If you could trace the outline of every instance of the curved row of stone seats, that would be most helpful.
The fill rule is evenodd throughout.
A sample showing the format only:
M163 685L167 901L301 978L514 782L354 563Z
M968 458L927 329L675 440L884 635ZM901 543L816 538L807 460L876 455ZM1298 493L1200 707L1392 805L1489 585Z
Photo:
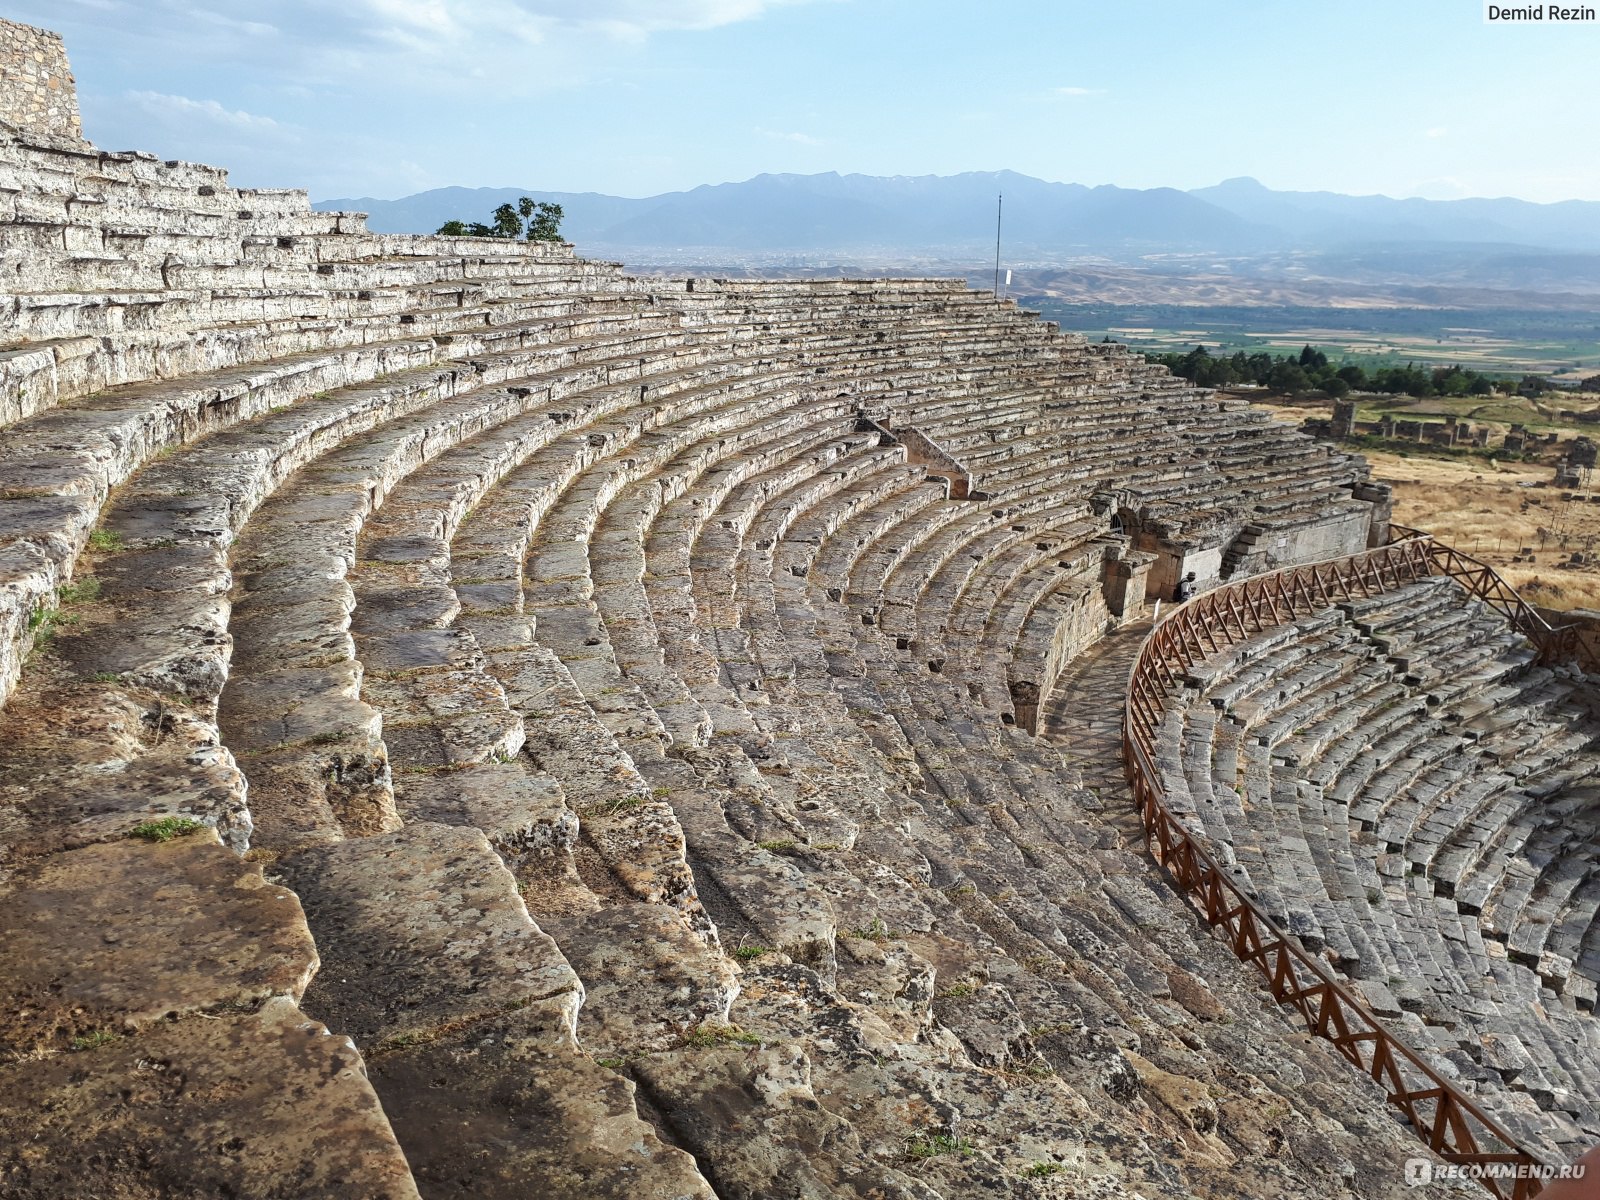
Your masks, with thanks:
M14 683L30 626L57 587L66 582L107 497L145 463L201 436L237 427L245 429L233 466L235 497L176 479L158 480L157 493L176 488L192 496L166 497L166 506L224 526L213 538L237 528L271 484L331 443L425 403L514 377L540 365L581 364L682 342L685 336L649 314L635 314L610 321L540 322L505 329L476 343L486 356L476 364L437 366L438 348L432 341L393 344L375 350L313 355L197 382L132 386L87 401L58 407L7 429L0 459L6 529L0 552L7 558L2 679ZM619 331L610 338L593 336L608 324ZM195 496L214 496L209 514ZM112 529L110 543L124 530Z
M30 343L6 352L0 383L0 415L12 420L89 391L151 378L167 378L333 347L366 345L396 338L472 338L485 326L512 324L548 312L594 311L606 305L670 303L678 309L684 283L620 278L617 265L575 260L567 247L539 248L538 270L513 258L498 259L511 274L411 287L378 286L357 278L348 286L276 290L257 288L202 292L181 288L101 294L62 293L14 295L10 317ZM691 324L705 324L702 313L679 314ZM455 354L471 353L470 343L456 347ZM745 339L760 333L744 330Z
M438 426L429 426L430 432L438 432ZM281 573L286 568L276 568ZM315 567L312 571L312 575L313 573L315 577ZM363 832L370 832L370 830L363 830ZM363 846L363 850L365 850L365 846ZM414 435L414 429L413 432ZM367 485L362 485L365 486Z
M1179 915L1141 887L1115 881L1089 918L1053 898L1040 871L1084 850L1051 764L1002 731L982 731L960 693L930 692L920 665L906 679L906 732L851 733L851 697L879 706L858 637L879 637L858 621L818 626L813 566L847 524L866 563L879 533L956 502L853 421L856 396L966 384L977 397L1083 354L1021 322L993 322L954 285L902 285L903 309L877 313L882 286L796 286L757 324L688 287L637 288L609 332L569 330L590 354L528 342L480 344L445 371L419 354L406 381L302 377L85 470L82 543L111 484L150 464L108 511L110 544L94 551L105 600L86 604L13 701L13 714L41 714L13 798L29 841L16 876L78 841L123 837L136 814L193 813L241 846L254 825L259 854L301 894L323 962L306 1009L354 1034L411 1171L430 1194L502 1194L524 1173L595 1154L590 1196L627 1173L700 1195L692 1165L643 1134L625 1084L575 1050L618 1050L675 1139L754 1194L764 1194L744 1156L754 1135L777 1169L841 1190L861 1162L900 1162L911 1112L966 1112L983 1154L927 1167L959 1195L1068 1141L1112 1077L1152 1087L1208 1068L1169 1031L1220 1012L1179 960L1196 952ZM44 777L85 729L131 727L116 763L141 763L147 782L93 815ZM1136 929L1116 907L1157 919L1171 950L1109 973L1040 979ZM1241 1094L1238 1118L1162 1108L1154 1125L1220 1161L1219 1121L1236 1147L1255 1137L1259 1104ZM699 1118L725 1087L769 1095L778 1079L787 1098L756 1109L772 1133L734 1135ZM531 1073L541 1087L464 1137L439 1119ZM1036 596L1025 555L981 572L1019 582L994 623L1008 646ZM767 1045L683 1043L694 1024L732 1016ZM735 1001L712 921L730 946L749 945L755 985ZM1284 1095L1298 1069L1332 1092L1337 1072L1302 1055L1292 1070L1260 1063ZM969 843L965 795L1014 811ZM1062 1079L1015 1077L1000 1091L986 1069L1033 1069L1036 1037ZM209 719L219 690L222 729L252 782L247 794ZM941 829L933 856L907 844L900 822ZM861 1183L918 1192L903 1170L886 1165ZM1119 1011L1100 992L1162 990ZM573 1142L601 1113L612 1142ZM1061 811L1031 814L1023 796L1061 799ZM995 902L1016 869L1026 900ZM574 975L590 990L573 1035ZM718 570L739 582L722 596L705 592ZM805 1164L794 1144L841 1147ZM1163 1171L1147 1153L1133 1167L1148 1182ZM851 337L805 324L856 321ZM241 925L208 898L207 919ZM1078 1033L1086 1013L1111 1034ZM494 1164L486 1146L518 1147Z
M1086 972L1087 960L1067 950L1073 944L1092 954L1091 946L1126 939L1125 916L1107 914L1087 890L1072 889L1073 867L1055 861L1051 842L1073 843L1061 828L1044 837L1038 826L1039 798L1060 792L1036 786L1053 773L1047 764L1029 771L981 734L959 704L942 706L936 698L959 696L948 688L928 688L924 671L904 693L895 690L896 670L887 659L857 658L854 648L877 642L877 635L836 602L830 602L809 564L816 543L784 540L778 560L758 551L750 562L767 561L765 574L782 593L804 593L828 660L820 665L859 707L858 722L876 726L886 716L906 733L900 751L921 761L937 801L916 789L924 817L916 823L918 847L939 850L932 865L934 883L960 899L962 914L1020 955L1025 945L1043 963L1065 952L1068 965L1058 975L1042 970L1051 987L1064 989L1091 1024L1098 1018L1114 1028L1127 1020L1147 1030L1146 1050L1163 1040L1155 1031L1168 1023L1160 999L1141 1004L1138 998L1165 992L1148 977L1116 977L1117 964L1091 960L1113 975L1096 981ZM998 1002L1031 1022L1055 1003L1030 978L993 974L975 989L958 988L939 1010L965 1040L984 1041L976 1015ZM1013 857L1022 841L1051 868L1051 880L1070 895L1069 908L1044 917L1030 910L1040 898L1014 895ZM989 823L965 816L1009 792L1012 819L1028 824L997 843L984 836ZM1138 897L1118 893L1118 900L1155 926L1161 924ZM779 624L793 638L803 636L804 624L792 618ZM1061 1045L1048 1038L1040 1045L1055 1066ZM1019 802L1012 778L1029 781L1028 802ZM762 596L762 579L748 585L751 596ZM791 649L796 666L811 656ZM825 673L814 695L824 696L828 677ZM861 843L882 854L877 839ZM1065 1075L1075 1077L1075 1069L1058 1065ZM991 775L991 762L1007 763ZM796 683L807 676L797 669Z
M1184 509L1200 510L1245 494L1252 483L1269 480L1280 488L1294 487L1294 471L1322 468L1329 484L1355 478L1358 469L1354 459L1296 437L1288 428L1273 422L1220 423L1213 433L1166 429L1135 410L1116 422L1097 422L1092 432L1074 439L1073 450L1066 463L1086 465L1093 476L1113 480L1123 456L1135 456L1140 467L1170 466L1177 479L1170 489ZM1054 428L1017 440L988 452L969 452L962 457L988 490L1003 488L1013 478L1031 473L1040 457L1060 456L1060 437ZM1147 485L1152 500L1163 499L1159 476ZM1240 467L1249 467L1255 478L1241 477ZM1272 496L1269 492L1251 502L1258 505ZM1312 477L1305 482L1313 487L1318 481Z
M606 562L610 562L610 558L606 558ZM807 543L810 544L810 542Z
M239 717L229 742L275 757L277 746L303 738L312 727L345 734L356 748L370 740L371 708L348 693L362 682L354 646L342 629L350 621L347 585L338 567L355 559L354 543L363 511L376 507L368 474L378 440L370 435L346 454L348 467L336 457L315 468L328 481L319 488L314 478L275 501L256 529L247 530L238 550L251 570L240 581L247 594L253 664L271 668L246 679L235 674L223 706ZM416 464L420 446L448 456L443 471L479 468L486 453L495 467L481 482L485 489L541 451L552 494L615 438L634 436L662 409L714 406L727 401L727 385L716 386L717 369L699 364L704 352L681 356L672 348L666 354L620 359L621 380L609 370L543 384L530 376L499 396L500 414L467 431L481 435L452 453L454 438L436 427L421 431L399 427L389 436L401 464ZM385 604L375 591L376 607L370 618L358 608L354 618L357 631L365 631L380 669L395 675L427 669L460 670L475 657L473 647L435 639L434 645L402 633L390 640L382 637ZM304 537L305 522L315 514L339 539L325 584L310 592L277 564L286 550ZM405 560L410 548L402 539L393 549L399 594L412 596L428 581L426 560L414 567ZM294 768L282 783L289 797L303 795L305 770L321 775L331 748L316 754L292 753ZM283 630L295 630L307 656L301 676L283 662ZM333 695L354 703L343 720L324 708ZM516 746L492 737L479 754L514 753ZM375 813L380 824L387 820L389 802L380 780ZM381 582L380 564L362 567L373 589ZM648 386L654 398L649 404L638 404L641 386ZM385 753L375 748L359 760L379 763ZM332 653L343 661L332 668L322 665ZM735 379L738 370L730 364L720 374ZM432 600L448 615L451 600ZM558 472L553 463L559 455L566 464ZM598 385L582 391L582 381Z
M5 215L12 216L25 212L28 206L54 199L63 205L79 204L89 211L150 208L200 217L221 216L237 218L241 208L269 215L299 215L312 213L304 189L232 188L226 169L177 160L166 160L141 152L107 152L84 142L78 145L35 142L25 137L8 137L0 147L0 195L16 207ZM319 217L358 219L364 214L313 214Z
M1534 1122L1534 1125L1538 1125L1538 1122Z
M516 1196L529 1181L567 1197L1034 1195L1058 1172L1103 1194L1247 1194L1381 1177L1402 1147L1374 1096L1347 1100L1343 1066L1250 1015L1246 978L1085 814L1096 806L1060 764L982 706L1056 604L1077 612L1055 561L1103 533L1088 479L1065 472L1074 439L1122 429L1147 396L1179 390L1202 422L1247 423L1117 347L1092 348L954 281L634 280L555 248L365 234L357 217L310 214L301 193L235 192L214 169L7 141L0 149L1 254L12 278L16 337L0 360L7 654L0 754L0 943L25 999L2 1019L9 1101L1 1118L0 1191L273 1195ZM914 428L1004 403L1025 423L1029 391L1086 403L992 506L967 503L860 415ZM1179 484L1207 449L1119 461L1136 485ZM877 624L892 617L949 670L936 674ZM1218 471L1238 494L1261 483L1242 449ZM94 1160L74 1173L65 1149L74 1136Z
M158 720L157 727L157 742L162 741L163 733L173 746L182 746L182 739L177 736ZM160 712L160 706L157 706L157 712ZM157 541L165 541L165 539L157 539ZM165 549L165 547L157 547L157 549Z
M794 574L798 572L794 570L794 566L790 566L790 574Z
M782 584L786 591L815 585L800 582L812 573L803 559L819 547L811 531L801 528L783 542L800 548L802 557L783 568L776 567L770 538L756 537L748 541L740 557L747 571L752 564L766 563L756 578L745 577L739 592L753 599L755 607L745 606L744 616L751 629L746 645L758 651L757 665L766 667L763 690L769 702L752 711L753 715L771 713L771 709L784 704L786 694L804 696L803 705L837 703L839 699L828 684L827 665L818 661L815 650L807 651L802 644L778 642L787 634L790 639L802 634L790 613L788 620L774 620L780 609L775 603L770 607L763 601L775 601L774 583ZM905 859L904 849L892 835L887 841L876 835L877 813L863 810L863 840L858 846L869 846L879 855L889 848L897 865ZM792 719L777 728L790 736L784 742L787 755L804 723ZM771 507L779 513L792 513L782 494L775 497ZM886 936L891 928L906 928L893 922L894 914L886 914L891 920L879 920ZM1000 999L1000 987L987 988L986 1004ZM714 569L716 578L725 578L726 560L721 558ZM844 733L848 723L835 734L830 721L828 743ZM914 928L900 937L922 940ZM723 590L714 582L706 590L713 594ZM762 529L766 524L758 518L751 531ZM823 525L833 523L832 515L822 518ZM848 972L845 961L841 960L841 974ZM825 752L821 746L817 747L819 760ZM783 517L782 523L792 523L792 517ZM732 665L743 665L743 659L735 659ZM872 752L863 748L857 752L864 755ZM775 534L783 526L770 527ZM718 638L719 647L728 643ZM967 1026L969 1036L975 1030ZM868 489L867 496L877 489Z
M239 512L238 517L243 517L248 510L248 507L250 507L250 503L249 505L247 500L245 506L245 512ZM246 494L248 494L248 491L246 491Z
M9 422L40 412L57 403L124 385L225 371L247 371L286 357L354 348L373 348L399 341L433 340L440 359L471 352L472 339L490 327L518 324L542 316L595 315L609 308L635 307L641 300L625 293L612 297L602 291L614 287L615 267L574 265L539 291L472 281L412 289L277 293L252 288L219 294L178 290L112 294L57 294L14 297L15 320L31 329L28 343L3 350L0 410Z
M433 378L350 395L332 395L263 419L237 433L203 441L195 451L156 464L147 486L134 485L112 511L110 529L126 549L108 556L95 577L103 594L59 645L59 657L87 675L135 686L154 686L174 702L193 702L209 713L229 668L227 544L264 493L301 461L388 418L399 418L380 430L394 448L386 462L369 441L354 454L358 475L334 482L330 493L302 500L279 537L287 553L303 555L309 531L323 529L333 536L323 578L330 589L314 620L295 627L310 661L298 669L284 658L287 645L272 600L285 592L304 601L305 560L271 562L248 576L255 592L245 598L245 616L266 607L266 628L243 646L243 662L269 662L286 689L277 699L278 721L257 709L236 744L255 751L299 744L299 757L315 759L313 794L339 789L357 799L386 790L381 750L357 751L376 736L374 716L354 699L361 671L340 669L328 655L346 636L347 593L342 577L349 556L339 540L350 527L329 503L343 496L356 520L421 453L438 453L451 439L530 407L533 389L487 390L456 399ZM236 787L214 786L185 813L215 822L241 845L248 835ZM104 836L149 817L150 796L134 788L108 798L103 789L95 799ZM334 719L342 704L364 714L350 739ZM69 806L83 791L67 773L50 790ZM592 383L612 369L602 359L578 369ZM614 403L634 398L634 386L617 386ZM635 377L641 360L629 356L623 378ZM256 794L258 809L273 793L268 786ZM550 427L549 415L541 414L535 424ZM320 523L303 523L313 508ZM231 768L225 753L216 767ZM301 807L309 794L294 794ZM306 707L313 693L323 700Z
M1590 887L1600 836L1594 825L1594 730L1588 712L1567 702L1574 686L1545 668L1530 668L1534 653L1499 617L1466 599L1452 580L1437 579L1319 613L1251 638L1190 670L1193 698L1169 713L1160 738L1161 767L1170 802L1234 869L1242 885L1311 950L1322 950L1363 988L1377 1012L1418 1027L1417 1046L1432 1047L1442 1068L1468 1079L1541 1145L1562 1153L1600 1122L1592 1065L1600 1040L1592 1019L1595 980L1572 965L1591 934L1595 908ZM1556 1119L1541 1126L1529 1109L1549 1110Z
M1064 481L1113 485L1136 470L1141 480L1140 498L1150 523L1177 516L1203 521L1209 508L1217 508L1225 518L1244 511L1271 518L1277 529L1325 519L1329 503L1357 518L1366 510L1347 493L1365 474L1350 458L1301 445L1285 427L1259 426L1260 439L1247 437L1227 423L1223 435L1201 434L1198 440L1211 446L1192 445L1196 438L1170 434L1164 444L1137 407L1127 414L1123 428L1092 428L1072 438L1071 450L1063 450L1057 427L1023 436L999 452L1004 465L992 467L982 450L961 449L958 454L985 491L1009 497L1020 482L1044 466L1056 465ZM1129 445L1140 446L1142 453L1128 453ZM1208 449L1212 457L1196 458Z
M524 288L537 281L544 260L515 253L497 254L492 248L461 243L466 253L451 255L448 246L429 246L433 253L375 258L296 254L290 249L244 255L243 248L231 259L153 254L146 256L48 255L31 246L7 251L1 260L10 292L61 292L152 291L169 287L206 292L262 291L272 293L304 291L339 293L366 290L418 289L468 281L506 280ZM329 238L332 247L350 246L344 239L358 235L340 235Z
M596 555L590 562L595 571L595 595L602 608L610 607L609 602L605 599L607 592L615 588L616 584L607 585L601 581L616 569L620 558L630 545L637 544L640 527L638 523L642 516L629 502L630 487L626 487L617 491L610 504L604 506L604 516L596 519L596 530L591 545ZM742 1022L748 1028L755 1028L759 1019L770 1021L775 1014L770 1011L763 1013L763 1005L756 1003L738 1011ZM554 522L557 530L570 527L562 524L567 515L559 511L553 511L546 516L546 522ZM785 435L774 429L763 435L781 445L796 435ZM656 1060L651 1058L637 1069L651 1079ZM535 573L530 580L535 586L546 581L537 571L538 556L530 560ZM620 635L623 631L621 619L607 621L606 629ZM860 1118L865 1128L874 1129L882 1119L880 1115L873 1119ZM622 525L612 526L612 516L614 512L625 515ZM769 993L777 978L763 981L762 991ZM859 1071L859 1068L832 1066L830 1077L837 1078L832 1072L842 1069ZM686 784L692 788L698 786L692 772ZM601 679L591 678L589 686L592 690L599 685ZM646 744L639 747L645 755L650 755L652 748ZM658 760L653 767L646 763L647 770L660 770L662 765ZM674 794L675 804L685 804L686 800L680 799L676 788ZM724 937L735 922L724 923ZM575 497L578 503L585 508L590 502ZM761 463L771 461L766 458L755 458L752 463ZM804 1032L796 1030L795 1037L804 1038ZM895 1085L893 1094L898 1094L902 1084ZM619 736L627 738L628 732L624 729ZM590 518L581 516L580 521L587 523ZM813 1071L824 1069L813 1063ZM813 1054L817 1052L816 1047L808 1047ZM695 835L691 833L691 846L695 841ZM780 896L785 892L779 889L775 894ZM865 440L857 437L857 445ZM776 439L769 436L774 433L778 433ZM881 1080L877 1086L881 1089L883 1085Z
M1037 595L1017 623L1000 630L994 639L1004 671L996 681L998 694L989 701L991 707L1000 707L1003 721L1016 724L1029 733L1038 733L1043 706L1068 662L1097 641L1114 622L1107 609L1098 569L1094 577L1063 586L1060 576L1053 576L1047 589Z
M297 853L279 837L277 867L305 899L330 986L314 988L310 1004L356 1036L411 1169L429 1194L496 1195L518 1190L529 1173L562 1175L581 1163L586 1195L626 1185L662 1195L710 1195L687 1156L664 1147L636 1117L628 1085L578 1050L574 1037L581 984L547 935L530 921L513 881L475 827L486 830L502 853L539 853L570 843L577 818L559 810L561 793L532 777L510 786L518 761L486 763L473 759L441 800L458 829L408 822L402 829ZM357 562L356 594L374 608L384 635L403 638L405 617L422 615L421 637L431 632L426 609L440 589L423 587L410 608L382 603L395 587L362 588L362 568L386 563L396 551L449 526L460 511L418 512L416 500L462 487L462 467L478 466L477 489L487 486L511 449L485 463L486 439L505 448L513 419L395 483L370 548ZM440 1116L470 1108L485 1111L468 1137ZM402 769L428 756L404 744L395 759ZM499 1092L517 1095L515 1103L482 1110L484 1099ZM443 1070L450 1084L421 1085ZM454 971L438 970L446 946ZM715 992L714 971L703 980Z
M396 363L383 357L381 348L311 356L262 371L226 373L213 380L120 389L89 403L60 407L34 420L38 433L25 422L13 429L7 448L14 497L27 500L28 489L40 486L34 470L38 454L29 455L29 439L58 440L66 436L91 445L97 436L108 449L88 463L87 478L77 481L52 480L58 491L78 492L90 497L102 496L140 462L178 439L249 416L326 384L394 369ZM13 637L55 581L66 577L65 563L83 543L85 504L68 502L66 512L44 513L45 529L22 528L14 536L13 552L31 559L32 586L20 583L10 619ZM474 334L468 342L457 338L446 351L424 340L393 344L395 350L413 357L402 364L465 351L489 352L503 343L567 332L582 336L597 327L583 320L557 316ZM636 305L609 318L603 315L594 320L644 327L646 322L671 325L671 315ZM812 349L807 360L822 370L824 352L831 362L846 352L835 343L826 352ZM218 383L234 393L225 407L215 404ZM919 336L936 340L941 326L912 331ZM890 349L895 353L908 352L914 338ZM107 427L107 416L120 417L120 426Z
M973 400L942 401L931 405L935 413L917 413L920 429L950 429L950 424L941 427L941 421L948 422L954 419L955 427L970 426L987 418L989 411ZM1035 438L1035 445L1041 446L1036 457L1029 462L1029 467L1035 480L1047 471L1052 473L1057 486L1061 480L1061 434L1070 429L1070 423L1045 415L1045 424L1050 427L1048 434ZM1342 464L1345 456L1335 456L1339 459L1331 470L1323 469L1323 490L1318 490L1315 478L1309 486L1303 484L1298 486L1293 504L1282 504L1287 509L1299 509L1304 515L1304 510L1326 506L1330 500L1329 490L1336 496L1347 486L1347 471ZM894 630L903 646L909 644L910 629L897 629L893 614L910 610L894 601L894 593L890 592L888 605L882 605L883 613L878 613L879 605L869 605L874 611L864 614L864 619L876 619L888 629ZM1039 434L1037 425L1041 407L1036 400L1032 405L1022 404L1017 411L1006 411L1005 405L1000 406L997 416L998 424L1003 427L1009 419L1018 416L1024 421L1034 420L1034 426L1024 426L1028 433ZM1226 475L1229 470L1229 462L1254 466L1251 456L1251 448L1240 449L1237 445L1225 446L1221 453L1227 460L1215 475ZM1194 491L1194 466L1185 466L1178 470L1179 479L1172 491ZM1294 435L1281 427L1264 427L1261 433L1275 442L1288 442ZM1125 473L1129 466L1142 466L1142 461L1132 465L1124 459L1108 463L1104 473L1109 477ZM1243 475L1241 490L1260 478L1270 477L1270 470L1255 469L1252 475L1235 468L1234 474ZM1131 419L1137 418L1149 408L1146 397L1140 397L1138 403L1122 411ZM1163 485L1150 483L1150 473L1148 469L1140 471L1141 481L1152 494L1159 494ZM953 444L966 456L969 445L981 445L985 435L980 435L969 442L963 442L957 436ZM1018 471L1019 491L1025 491L1029 476ZM955 542L949 540L949 553L935 562L944 562L954 551ZM1305 455L1303 446L1293 446L1303 459ZM1077 413L1077 421L1082 423L1082 413ZM1025 604L1021 612L1025 614L1030 610ZM977 466L968 459L966 466ZM1204 401L1197 408L1206 408ZM1178 453L1170 457L1177 461Z
M1047 482L1043 491L998 509L986 504L931 506L880 541L873 555L858 560L853 577L838 591L895 642L898 647L962 682L971 697L1000 712L1003 721L1016 721L1009 679L1014 647L1034 611L1061 585L1088 601L1085 645L1106 627L1100 581L1105 550L1093 540L1105 532L1105 521L1090 520L1086 504L1051 504L1056 495ZM943 654L928 649L941 645L947 635L963 648L948 668ZM830 583L849 562L823 576ZM1010 560L1010 580L999 574Z

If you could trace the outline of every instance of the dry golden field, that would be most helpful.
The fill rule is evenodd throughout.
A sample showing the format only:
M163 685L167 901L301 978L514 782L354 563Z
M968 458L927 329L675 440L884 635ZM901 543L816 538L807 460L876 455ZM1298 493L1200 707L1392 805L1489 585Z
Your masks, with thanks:
M1571 494L1548 487L1553 472L1549 466L1519 463L1497 464L1476 460L1454 460L1367 452L1374 476L1394 486L1394 521L1422 529L1491 565L1531 602L1558 608L1600 608L1600 498L1600 491ZM1581 566L1570 563L1574 551L1584 556Z
M1570 493L1552 488L1553 466L1543 464L1429 456L1421 446L1405 455L1374 450L1363 451L1375 478L1393 485L1395 522L1424 530L1491 565L1530 602L1558 609L1600 609L1600 470L1595 471L1586 492ZM1285 423L1298 427L1308 413L1308 408L1267 403L1258 405ZM1581 431L1557 422L1547 427L1570 435ZM1582 555L1582 563L1572 563L1573 553Z

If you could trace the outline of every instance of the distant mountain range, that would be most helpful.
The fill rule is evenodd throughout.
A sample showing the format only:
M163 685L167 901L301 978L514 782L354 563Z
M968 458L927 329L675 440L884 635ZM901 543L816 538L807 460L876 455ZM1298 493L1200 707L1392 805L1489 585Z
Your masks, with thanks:
M1347 252L1363 246L1489 246L1600 251L1600 202L1581 201L1541 204L1506 198L1442 201L1273 190L1248 177L1190 191L1051 183L1009 171L940 176L899 176L762 174L751 179L638 199L591 193L549 192L531 188L441 188L390 201L350 197L317 202L317 209L366 211L371 229L384 232L430 232L449 219L486 220L495 206L523 195L563 204L567 237L590 251L710 248L746 254L839 252L969 257L993 245L996 194L1005 194L1005 239L1008 259L1172 251L1254 255L1284 252Z

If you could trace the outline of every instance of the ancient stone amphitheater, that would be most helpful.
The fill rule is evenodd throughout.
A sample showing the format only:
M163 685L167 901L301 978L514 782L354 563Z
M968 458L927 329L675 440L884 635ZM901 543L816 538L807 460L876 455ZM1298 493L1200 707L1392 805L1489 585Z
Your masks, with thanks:
M365 233L361 215L311 212L303 192L232 189L223 171L84 143L59 39L0 22L0 313L0 1196L462 1198L1401 1196L1407 1158L1566 1162L1600 1134L1595 725L1565 641L1424 536L1395 537L1363 462L950 280L758 282L631 277L562 246ZM1192 570L1205 594L1149 631L1150 601ZM1133 669L1127 764L1119 731Z

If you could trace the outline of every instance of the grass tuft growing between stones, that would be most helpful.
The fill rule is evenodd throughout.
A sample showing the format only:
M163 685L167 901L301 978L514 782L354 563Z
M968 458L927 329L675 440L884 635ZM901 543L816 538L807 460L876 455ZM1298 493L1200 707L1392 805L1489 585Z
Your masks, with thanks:
M130 836L157 843L162 843L191 834L203 828L203 823L187 817L166 817L141 823L130 831Z
M59 603L67 605L85 603L98 599L101 593L101 584L99 579L93 576L89 576L58 588Z
M976 1152L976 1148L970 1140L943 1133L935 1133L907 1139L905 1152L908 1159L917 1160L927 1159L952 1154L965 1158Z
M48 652L61 629L76 624L79 619L77 615L66 612L59 608L39 607L30 614L27 625L28 631L32 639L31 654L43 654Z
M852 930L852 936L860 939L880 942L890 940L892 936L890 929L881 918L875 917L866 925Z
M73 1038L70 1044L72 1051L86 1051L117 1042L121 1039L121 1035L110 1030L102 1030L93 1031Z
M1056 1175L1063 1171L1064 1167L1059 1163L1037 1162L1023 1172L1024 1176L1034 1178L1044 1178Z
M643 797L636 795L628 795L588 805L579 810L580 817L615 816L632 809L641 807L645 802Z
M755 1046L761 1045L761 1038L755 1034L749 1033L732 1024L705 1023L684 1035L683 1040L686 1045L705 1048L728 1044L737 1044Z
M734 956L741 961L753 961L770 952L770 947L759 945L742 945L735 949Z
M90 550L99 553L111 553L123 549L124 541L122 535L114 530L100 528L92 531L88 536L87 545Z

